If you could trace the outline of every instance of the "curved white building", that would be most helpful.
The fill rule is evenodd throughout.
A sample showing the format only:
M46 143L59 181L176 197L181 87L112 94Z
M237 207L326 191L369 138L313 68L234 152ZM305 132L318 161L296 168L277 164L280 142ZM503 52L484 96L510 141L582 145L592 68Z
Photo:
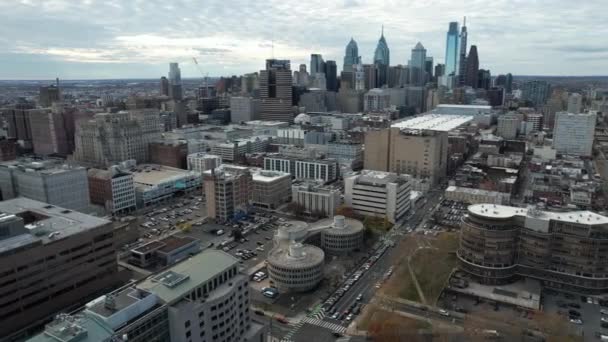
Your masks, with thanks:
M267 259L268 264L267 267L270 279L277 288L283 292L305 292L313 289L319 284L323 277L323 270L325 253L320 248L310 245L306 245L296 242L291 242L288 246L284 245L278 247L269 252Z
M331 219L324 220L316 223L315 226L321 229L321 247L326 253L334 255L341 254L345 254L361 247L363 243L364 227L363 223L354 219L346 218L343 216L334 216L333 220Z

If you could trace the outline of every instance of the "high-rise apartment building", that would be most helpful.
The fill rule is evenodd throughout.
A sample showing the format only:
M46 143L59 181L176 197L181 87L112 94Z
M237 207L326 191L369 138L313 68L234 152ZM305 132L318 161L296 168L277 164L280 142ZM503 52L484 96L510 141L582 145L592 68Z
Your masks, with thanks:
M268 59L266 62L266 70L260 71L259 83L260 97L260 116L260 120L281 121L291 122L293 120L292 97L292 77L289 60L284 60Z
M444 75L456 76L458 72L458 62L459 52L458 48L459 44L458 22L449 22L449 29L447 33L446 47L445 62L445 70Z
M218 220L229 220L243 213L247 212L250 203L252 183L252 177L248 168L234 165L222 164L218 168L205 171L203 174L204 190L208 217Z
M337 161L332 159L304 159L275 154L277 155L270 155L264 158L264 169L289 173L297 179L303 179L320 181L327 183L335 181L338 177L339 173L339 169Z
M542 107L546 103L551 91L550 85L545 81L535 80L524 82L522 89L522 99L530 102L536 107Z
M573 93L569 94L568 99L567 112L577 114L582 112L582 106L583 98L581 94L577 93Z
M174 342L256 342L265 340L265 331L263 325L253 320L251 316L248 277L240 272L237 258L220 251L208 249L139 282L122 287L88 303L83 310L74 315L62 314L46 326L44 331L27 342L46 342L69 341L89 342L112 341L153 342L169 341Z
M426 83L425 69L426 59L426 50L422 44L419 41L411 52L411 57L409 65L409 84L413 86L424 86Z
M571 155L584 156L588 157L592 155L592 151L596 122L597 118L595 113L579 113L579 114L564 112L558 112L555 117L553 136L553 147L558 153Z
M390 64L390 51L387 44L386 40L383 34L383 27L382 29L382 33L375 50L374 57L374 64L376 68L377 72L375 87L379 88L383 86L388 84L388 71Z
M477 49L476 45L471 45L469 53L467 57L465 79L465 85L475 88L478 88L478 83L479 61L478 56Z
M372 216L386 218L389 222L394 223L399 219L403 218L410 208L410 194L412 187L411 181L409 175L398 175L394 173L366 170L362 170L360 174L345 178L345 187L344 194L345 204L351 207L355 213L366 216Z
M360 57L358 53L358 46L355 40L352 37L345 49L345 53L343 67L343 71L348 72L352 71L352 66L356 64L360 64Z
M0 334L3 338L27 336L27 331L46 320L59 311L82 304L100 291L120 284L114 243L112 222L105 219L87 215L58 206L25 198L18 198L0 202L0 277Z
M87 170L83 167L64 164L64 160L35 160L25 158L0 164L0 189L3 201L17 197L23 197L74 210L87 210L90 204L88 187Z
M170 68L168 76L169 86L169 96L174 100L181 100L183 97L183 92L181 78L181 71L179 67L178 63L172 62L174 63L170 63Z
M521 121L520 117L516 115L511 115L507 114L499 117L498 119L497 130L496 134L501 137L505 139L516 139L517 135Z

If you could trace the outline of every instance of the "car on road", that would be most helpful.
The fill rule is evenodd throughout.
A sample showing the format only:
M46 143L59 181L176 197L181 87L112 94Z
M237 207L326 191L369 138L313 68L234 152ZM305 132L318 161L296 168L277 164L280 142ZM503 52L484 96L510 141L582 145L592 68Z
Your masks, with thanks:
M606 309L600 309L600 313L606 315L608 315L608 310Z
M447 311L443 309L440 309L439 312L440 315L445 316L450 316L450 313Z
M276 320L281 323L284 324L289 324L289 321L283 317L277 317Z
M331 319L335 319L337 320L339 318L340 314L339 312L334 312L336 313L332 314Z
M583 321L579 318L570 318L569 321L574 324L581 325L583 324Z

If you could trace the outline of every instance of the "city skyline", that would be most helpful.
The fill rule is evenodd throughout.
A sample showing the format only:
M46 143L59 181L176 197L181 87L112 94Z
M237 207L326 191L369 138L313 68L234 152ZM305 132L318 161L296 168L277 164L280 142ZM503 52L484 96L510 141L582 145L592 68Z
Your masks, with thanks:
M179 62L184 78L201 76L191 58L197 58L203 70L213 76L240 74L260 70L266 58L290 59L294 65L307 62L311 53L320 53L328 60L343 61L345 46L352 37L356 40L364 63L372 63L379 30L384 24L384 34L391 49L391 63L406 65L411 48L420 40L436 63L443 63L445 54L445 34L451 21L460 21L466 16L470 43L478 46L484 51L480 66L497 74L511 72L516 75L602 75L608 55L606 29L594 19L603 2L597 1L573 4L565 1L553 4L549 12L544 5L508 1L497 3L480 2L465 4L439 1L431 6L423 4L416 5L416 11L396 17L394 10L408 4L397 1L381 4L352 0L329 3L318 1L305 4L274 3L260 4L236 0L229 4L212 1L202 9L195 3L184 2L179 8L170 4L101 2L92 0L76 4L63 0L46 1L24 0L17 4L0 4L0 17L5 24L0 30L0 41L6 48L0 55L0 79L51 79L57 76L66 79L129 78L154 78L166 74L166 65L171 62ZM542 21L535 13L543 13ZM267 18L260 22L259 15Z

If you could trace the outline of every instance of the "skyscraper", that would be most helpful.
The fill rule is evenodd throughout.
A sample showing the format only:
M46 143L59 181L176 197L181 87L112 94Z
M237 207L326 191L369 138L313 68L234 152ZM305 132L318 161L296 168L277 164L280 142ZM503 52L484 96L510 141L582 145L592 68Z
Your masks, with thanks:
M55 85L51 85L49 86L44 86L40 87L39 92L39 105L42 107L50 107L54 102L58 102L61 98L59 86Z
M572 113L576 114L581 113L582 109L582 96L578 93L572 93L568 95L568 99L567 112ZM31 116L30 119L31 121Z
M543 106L546 102L550 94L550 85L545 81L536 80L532 80L524 83L522 87L522 99L531 102L535 107L539 107Z
M460 38L460 43L459 50L460 48L459 65L458 73L459 79L459 84L464 86L465 80L466 69L467 59L466 53L467 47L467 35L466 18L465 16L463 25L461 29Z
M447 33L446 49L445 62L445 70L444 75L456 75L458 71L458 55L459 57L458 42L459 35L458 30L458 22L450 22L449 26L449 30Z
M477 88L480 88L488 90L490 88L491 80L491 75L490 70L483 69L479 69L478 72Z
M174 100L181 100L183 96L182 89L181 76L181 72L178 63L174 62L170 64L170 68L168 76L169 80L169 96Z
M292 76L290 68L290 60L267 59L266 62L266 70L260 71L259 85L260 91L260 120L271 120L291 122L293 120L292 105Z
M168 79L164 76L162 76L160 80L160 95L163 96L168 96L169 94L169 83Z
M378 71L376 64L364 64L363 67L364 77L364 81L365 89L372 89L377 87Z
M426 82L425 76L426 54L426 50L422 44L419 41L411 52L411 57L409 67L409 73L410 79L409 84L413 86L424 86Z
M374 58L374 64L376 65L377 73L377 78L376 87L381 87L388 83L388 68L390 64L390 51L388 47L387 43L383 34L383 26L382 28L382 32L375 51Z
M358 52L358 46L356 42L352 37L350 41L347 45L345 51L344 62L343 67L343 71L348 71L346 72L352 71L352 67L354 64L358 64L360 62L360 58Z
M478 88L478 81L479 63L476 44L471 46L469 53L467 57L465 79L465 85L470 86L474 88Z
M512 88L513 78L511 73L507 73L506 75L506 79L505 88L506 93L510 93L512 92Z
M336 61L331 60L327 60L325 64L326 87L328 91L334 91L334 92L338 90L337 72L337 68Z
M319 73L325 73L325 63L321 54L311 54L310 69L311 76L312 75Z
M426 82L429 82L433 80L433 66L434 64L433 57L426 57L425 62L425 72Z

